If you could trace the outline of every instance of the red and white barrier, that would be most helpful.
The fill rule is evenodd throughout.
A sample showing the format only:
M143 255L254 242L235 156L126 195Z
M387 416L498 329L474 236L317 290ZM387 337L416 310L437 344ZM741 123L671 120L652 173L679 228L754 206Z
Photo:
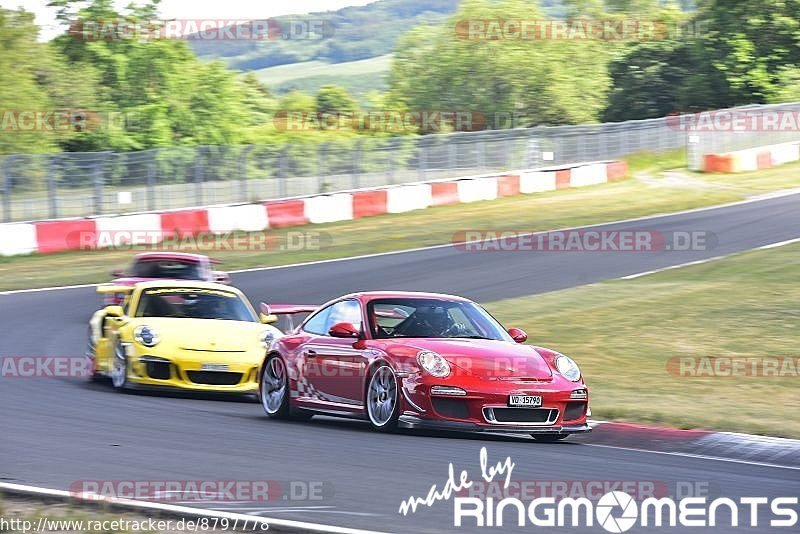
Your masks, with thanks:
M215 234L221 234L237 231L254 232L263 230L269 227L267 208L261 204L244 204L246 205L224 206L214 207L208 208L209 231Z
M387 189L387 213L401 213L429 207L433 204L432 188L431 184L423 183L397 186Z
M608 182L606 165L602 163L597 164L589 164L571 169L570 183L570 187L580 187L600 184Z
M520 192L524 194L528 194L541 192L552 191L556 190L556 171L529 171L521 173L520 178Z
M139 214L95 218L96 232L101 239L96 243L100 246L107 246L111 244L117 246L129 244L151 244L161 241L161 215L156 213Z
M4 224L0 225L0 255L7 256L29 254L38 250L38 243L35 225L30 223L17 223L13 224Z
M758 147L718 154L704 154L703 159L703 171L725 173L750 172L792 162L800 161L800 143L792 142Z
M310 223L325 223L349 220L353 219L353 205L351 193L337 193L337 194L313 196L304 198L304 214Z
M472 202L598 184L622 178L627 174L627 164L623 161L585 163L512 173L415 183L249 204L175 210L159 213L146 213L79 219L48 220L29 223L0 224L0 255L6 256L135 244L156 244L167 238L192 236L205 233L224 234L237 231L256 232L271 228L337 222L387 213L402 213L435 206ZM776 145L770 156L770 161L796 161L798 145Z
M496 177L479 177L479 178L460 180L457 182L459 198L461 203L469 203L479 201L496 199L498 195L498 183Z

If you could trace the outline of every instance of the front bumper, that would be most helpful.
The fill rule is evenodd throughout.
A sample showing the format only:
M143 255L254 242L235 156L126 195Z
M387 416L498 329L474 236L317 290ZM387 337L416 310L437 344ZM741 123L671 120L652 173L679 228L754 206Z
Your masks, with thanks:
M448 431L519 433L530 434L570 434L591 432L591 427L586 423L575 425L533 426L521 425L506 425L502 426L486 425L463 421L432 419L425 419L410 415L401 415L398 421L399 427L410 429L424 429Z
M258 365L255 358L245 356L239 361L227 361L225 370L203 370L203 362L217 362L221 357L212 353L200 353L191 357L171 357L148 355L130 356L129 382L134 386L152 388L161 388L207 392L232 393L255 393L258 389L257 373Z
M587 423L589 411L589 399L588 390L583 382L572 382L562 379L538 382L517 380L475 380L443 381L422 374L404 377L402 385L403 408L401 412L400 424L408 428L425 428L463 430L475 432L514 432L532 434L571 434L591 431ZM528 408L508 406L509 395L532 395L541 397L541 405ZM465 395L442 395L433 390L434 385L463 389ZM575 396L582 389L582 396Z

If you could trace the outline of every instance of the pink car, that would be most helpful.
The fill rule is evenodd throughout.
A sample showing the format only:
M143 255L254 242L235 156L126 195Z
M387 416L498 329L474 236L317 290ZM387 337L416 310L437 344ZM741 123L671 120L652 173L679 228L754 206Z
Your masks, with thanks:
M220 283L230 283L230 276L222 271L213 270L212 266L220 262L204 255L188 253L172 252L148 252L135 255L132 264L126 269L115 269L112 273L114 285L132 286L136 283L160 279L173 280L187 280L208 281ZM119 305L124 295L112 293L106 295L104 305Z

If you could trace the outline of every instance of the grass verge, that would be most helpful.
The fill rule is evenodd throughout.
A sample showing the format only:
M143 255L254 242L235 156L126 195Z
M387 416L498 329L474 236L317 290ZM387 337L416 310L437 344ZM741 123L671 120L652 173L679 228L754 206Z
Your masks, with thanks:
M672 357L797 356L800 343L800 287L796 282L800 263L800 245L791 245L769 250L753 251L700 265L676 269L632 280L616 280L535 296L505 300L486 305L504 324L526 329L535 343L570 355L578 361L592 391L592 407L594 418L666 424L687 428L705 428L800 438L800 420L796 416L798 376L772 377L679 377L667 372L667 361Z
M796 185L800 163L747 175L703 177L721 187L693 187L691 183L655 179L646 182L634 179L603 185L532 195L523 195L490 201L439 207L402 214L387 214L355 220L270 231L272 247L261 250L227 250L209 251L210 255L223 261L225 269L233 270L252 267L282 265L293 263L407 249L452 242L454 234L466 230L514 230L537 231L584 225L713 205L743 199L749 195ZM111 268L124 266L134 253L130 250L100 250L0 258L0 290L6 290L109 281ZM653 168L653 159L642 155L636 164L638 168ZM678 156L672 155L657 160L670 167ZM298 236L306 241L306 246L292 248L287 244L297 242ZM309 240L301 232L309 232Z

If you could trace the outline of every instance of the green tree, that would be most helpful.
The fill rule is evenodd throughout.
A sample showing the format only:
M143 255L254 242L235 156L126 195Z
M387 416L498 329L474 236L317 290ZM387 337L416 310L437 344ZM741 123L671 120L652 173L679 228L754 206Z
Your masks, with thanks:
M33 15L29 12L0 9L0 114L0 154L27 152L48 152L56 150L58 137L56 133L34 128L26 131L27 125L20 125L21 112L44 111L52 109L52 101L47 93L38 82L39 64L42 57L47 53L46 46L36 42L39 28L33 23Z
M503 34L500 38L465 38L465 32L457 33L456 28L462 28L470 20L543 19L542 14L535 2L516 0L466 0L448 25L440 27L418 27L405 35L397 49L390 76L390 100L412 109L472 110L486 115L488 127L529 126L540 124L565 124L596 121L604 106L609 83L606 65L618 45L589 40L515 39ZM497 118L516 117L511 123Z
M316 112L316 100L311 96L301 91L294 90L285 94L279 99L277 109L280 112L291 111Z
M332 84L321 86L316 96L316 109L318 113L334 112L352 112L358 110L358 103L345 88Z
M733 0L711 0L700 9L697 19L704 31L701 41L710 59L710 63L716 74L724 77L728 87L728 103L735 104L767 101L781 82L783 67L800 65L800 0L751 0L744 2Z

